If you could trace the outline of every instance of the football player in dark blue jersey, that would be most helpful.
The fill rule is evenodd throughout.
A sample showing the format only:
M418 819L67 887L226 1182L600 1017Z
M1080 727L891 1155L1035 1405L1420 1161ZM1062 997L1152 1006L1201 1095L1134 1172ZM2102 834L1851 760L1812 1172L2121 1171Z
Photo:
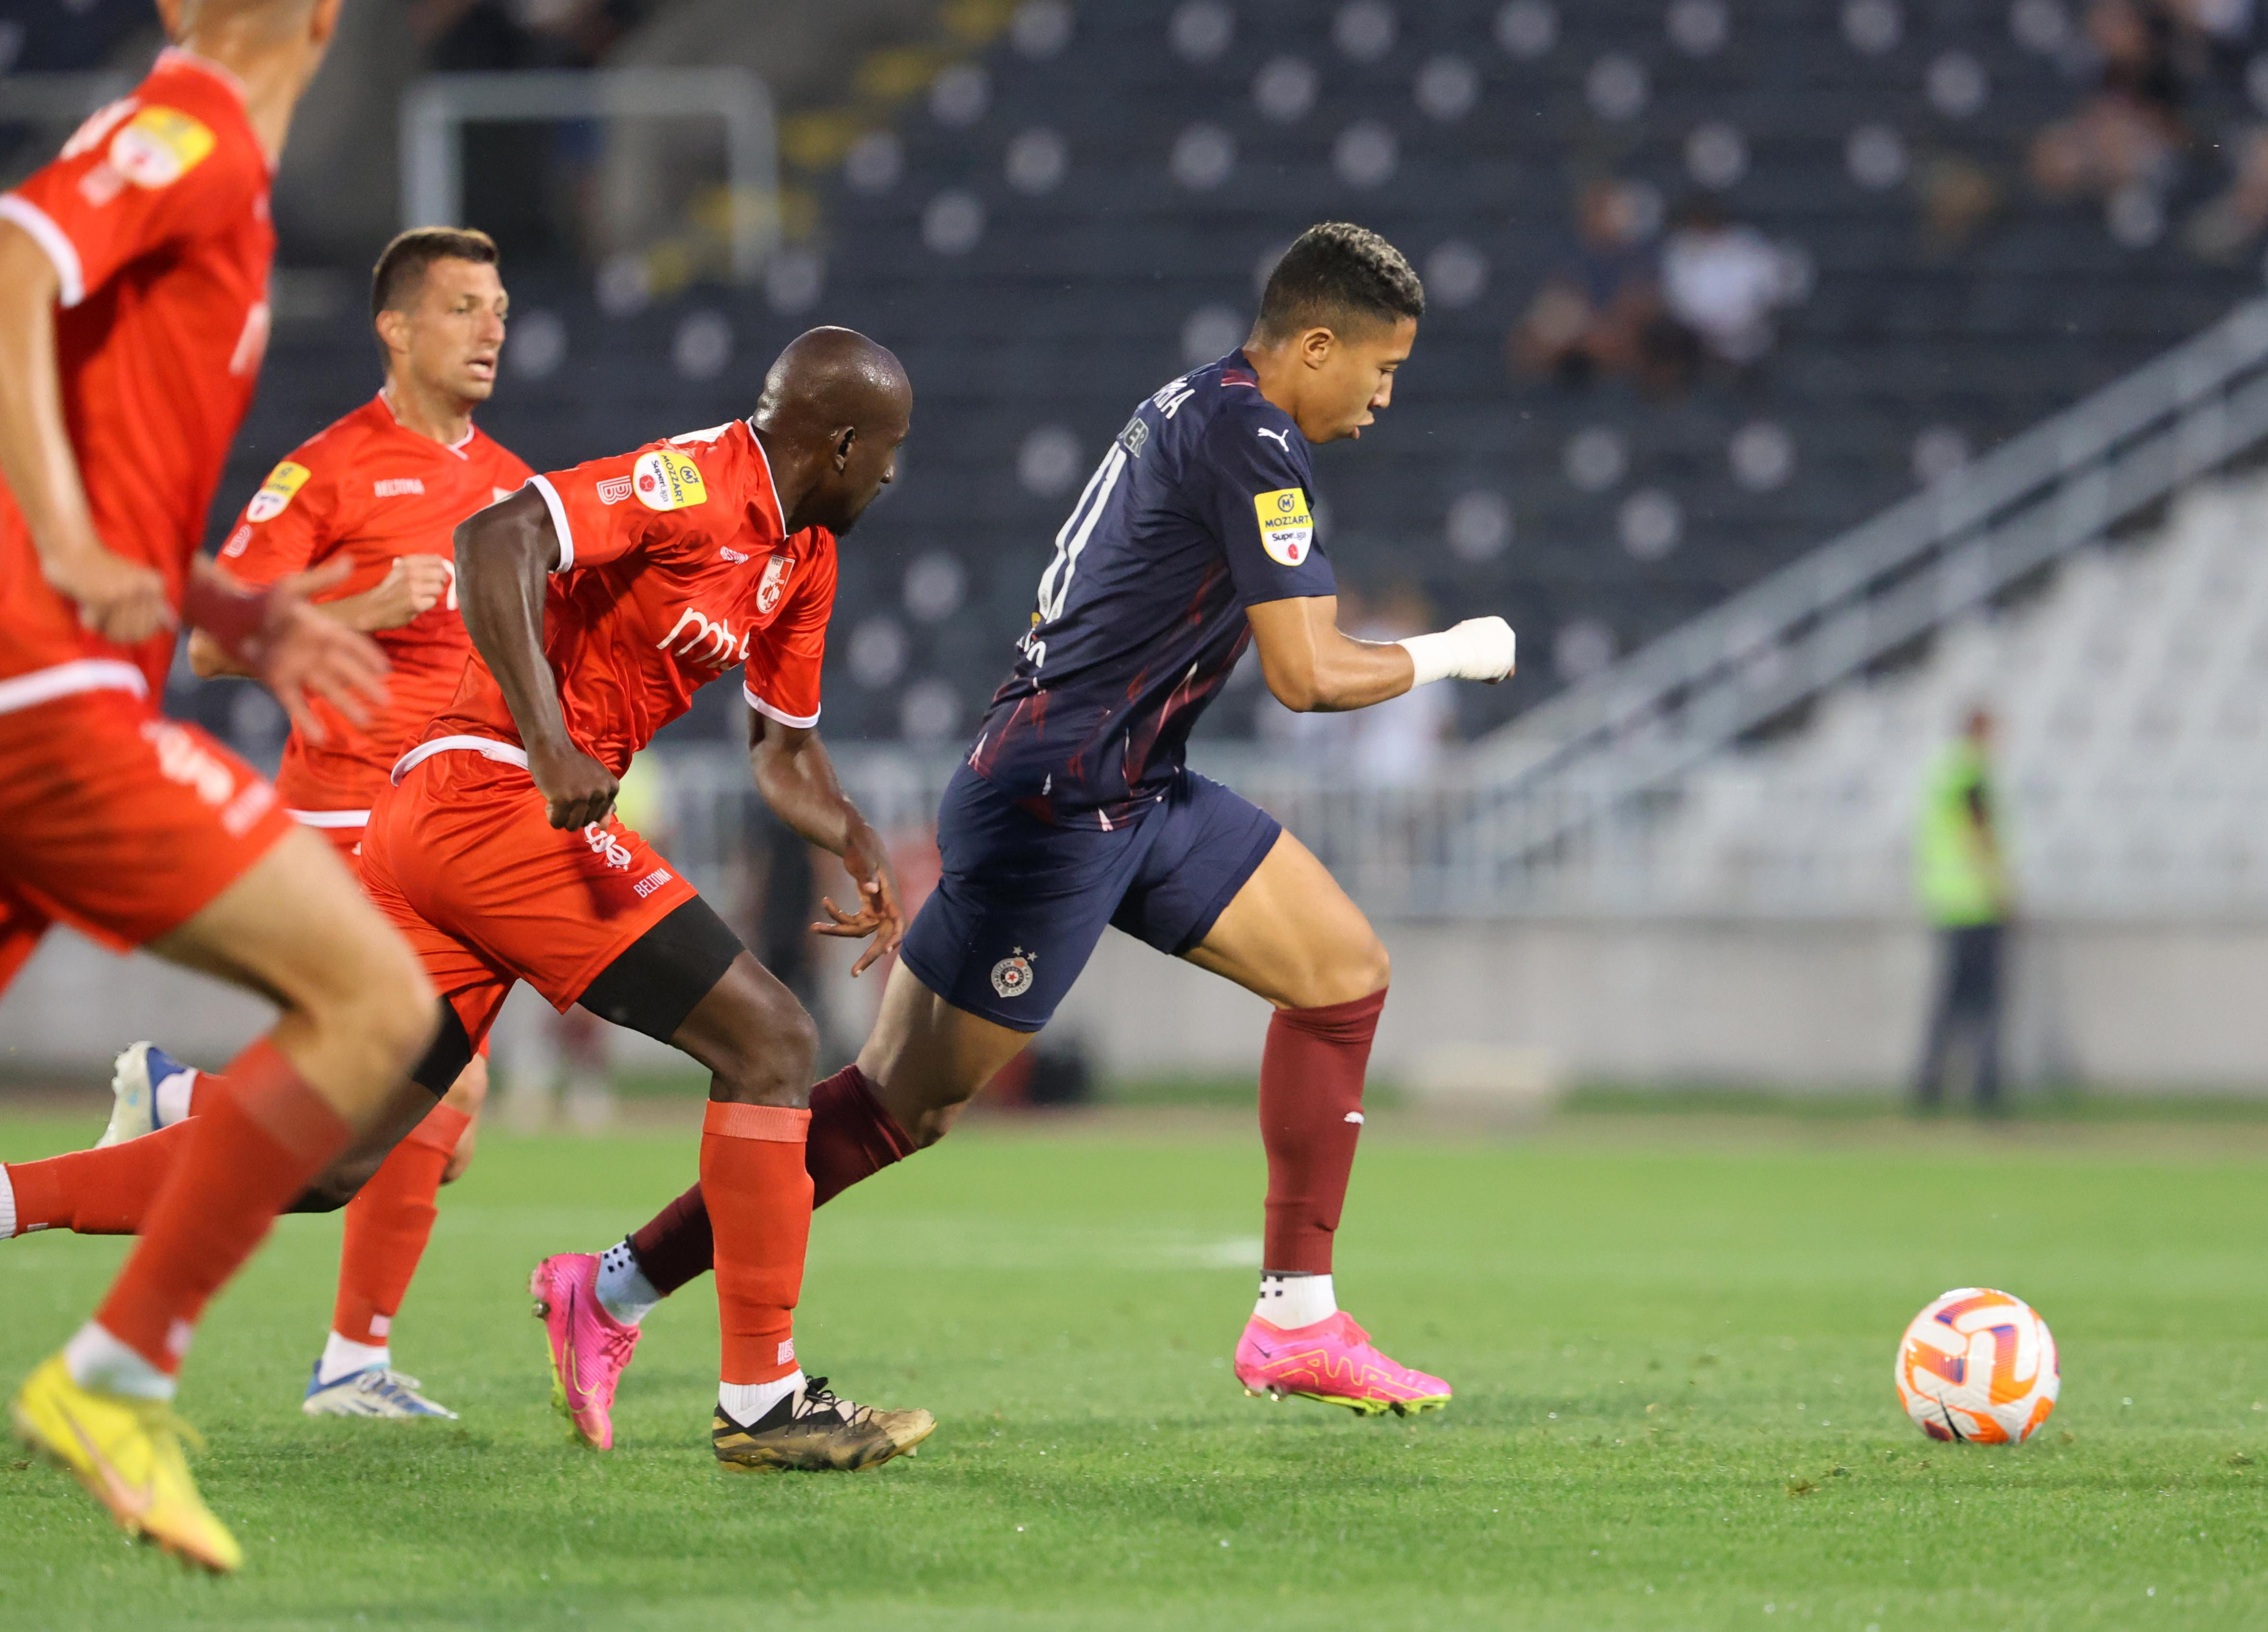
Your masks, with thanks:
M814 1090L808 1155L817 1202L945 1135L958 1111L1044 1026L1109 924L1231 980L1276 1005L1263 1055L1259 1108L1270 1171L1260 1300L1236 1352L1236 1374L1250 1391L1305 1396L1372 1414L1439 1408L1450 1387L1381 1353L1334 1300L1331 1252L1360 1126L1363 1074L1388 981L1388 957L1371 926L1314 855L1266 813L1183 762L1190 727L1250 643L1272 694L1295 711L1357 709L1447 678L1500 681L1513 670L1514 635L1497 616L1391 643L1359 642L1337 629L1334 573L1315 539L1309 446L1359 435L1387 405L1425 307L1420 282L1402 254L1373 232L1334 222L1303 233L1272 271L1250 339L1230 356L1169 383L1136 408L1062 526L1018 659L939 809L942 878L908 931L873 1032L856 1063ZM606 1256L597 1290L610 1315L627 1322L709 1264L706 1218L696 1190Z

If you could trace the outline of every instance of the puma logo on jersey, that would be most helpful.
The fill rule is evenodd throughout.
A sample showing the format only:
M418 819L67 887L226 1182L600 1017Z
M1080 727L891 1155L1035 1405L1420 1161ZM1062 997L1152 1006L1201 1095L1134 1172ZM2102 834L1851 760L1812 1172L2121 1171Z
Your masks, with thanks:
M753 630L735 636L729 624L711 619L695 608L686 607L666 636L655 643L658 648L671 651L674 655L719 672L746 660Z
M1288 431L1263 428L1256 428L1256 434L1262 437L1272 437L1278 440L1286 453L1289 452Z

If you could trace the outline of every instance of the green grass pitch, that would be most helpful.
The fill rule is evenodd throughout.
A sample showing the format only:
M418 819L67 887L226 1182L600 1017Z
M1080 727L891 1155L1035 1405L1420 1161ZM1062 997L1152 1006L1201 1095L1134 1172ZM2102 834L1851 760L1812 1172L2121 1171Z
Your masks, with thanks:
M1523 1142L1451 1137L1381 1120L1359 1162L1337 1265L1343 1297L1395 1354L1447 1375L1460 1392L1446 1414L1408 1422L1245 1398L1226 1369L1250 1295L1262 1174L1256 1141L1232 1121L1182 1120L1045 1134L976 1128L821 1213L799 1333L808 1362L856 1397L932 1408L942 1425L918 1457L857 1477L728 1476L705 1449L716 1327L707 1282L657 1313L622 1397L614 1454L578 1451L551 1413L524 1276L543 1251L606 1245L691 1176L692 1134L490 1141L469 1179L446 1195L433 1250L397 1331L397 1361L464 1415L459 1424L309 1422L295 1408L328 1314L336 1221L290 1219L212 1313L192 1357L182 1406L210 1438L200 1478L251 1553L241 1577L213 1582L123 1542L67 1479L46 1467L0 1461L0 1628L2188 1628L2268 1625L2268 1317L2259 1128L1969 1131L1581 1116ZM1888 1375L1897 1334L1927 1298L1969 1282L2006 1286L2040 1307L2063 1345L2064 1401L2039 1443L2010 1450L1933 1445L1900 1415ZM13 1384L90 1309L123 1244L47 1235L0 1245L0 1366ZM20 1158L85 1140L93 1125L0 1117L0 1155Z

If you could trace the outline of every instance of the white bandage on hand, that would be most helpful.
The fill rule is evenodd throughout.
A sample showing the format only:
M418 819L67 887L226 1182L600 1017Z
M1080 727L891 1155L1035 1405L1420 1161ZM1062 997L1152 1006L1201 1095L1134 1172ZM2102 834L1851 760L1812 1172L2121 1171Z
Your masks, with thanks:
M1462 621L1448 630L1404 638L1396 643L1410 652L1416 671L1412 687L1447 678L1494 681L1508 677L1515 667L1516 643L1514 632L1502 617L1492 616Z

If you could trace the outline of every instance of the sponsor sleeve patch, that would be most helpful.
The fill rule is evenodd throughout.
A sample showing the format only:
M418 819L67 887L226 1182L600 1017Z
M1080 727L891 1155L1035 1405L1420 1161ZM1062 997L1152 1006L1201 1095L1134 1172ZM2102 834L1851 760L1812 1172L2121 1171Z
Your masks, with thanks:
M1270 559L1284 566L1297 567L1306 561L1313 548L1314 526L1307 500L1303 489L1296 488L1260 493L1254 499L1256 512L1263 548Z
M656 511L669 511L697 505L706 501L705 487L699 469L690 459L665 448L641 454L634 464L631 480L636 496L643 505Z
M158 189L172 185L205 159L213 151L217 140L211 129L194 116L169 107L144 107L112 137L107 154L110 165L130 183L147 189Z
M311 477L310 468L286 459L275 467L246 509L246 519L254 523L264 523L283 512Z

